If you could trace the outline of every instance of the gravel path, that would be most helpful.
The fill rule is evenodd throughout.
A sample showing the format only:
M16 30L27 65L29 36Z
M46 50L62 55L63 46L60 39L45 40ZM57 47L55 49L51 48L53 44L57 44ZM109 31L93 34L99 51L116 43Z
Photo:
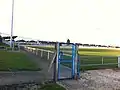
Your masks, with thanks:
M59 82L62 84L66 87L69 89L67 90L120 90L120 70L115 71L115 70L110 69L107 69L103 70L95 70L87 71L83 73L81 73L81 77L80 80L66 80Z

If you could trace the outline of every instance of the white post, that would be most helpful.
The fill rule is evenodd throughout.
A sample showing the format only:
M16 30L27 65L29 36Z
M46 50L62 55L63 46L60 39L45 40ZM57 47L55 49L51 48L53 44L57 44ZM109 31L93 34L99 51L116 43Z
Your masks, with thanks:
M29 52L32 52L30 46L29 48Z
M36 47L36 55L38 55L38 51Z
M32 52L32 49L30 47L30 52Z
M35 49L33 47L33 54L35 54Z
M33 54L35 54L35 49L33 47Z
M50 53L48 50L48 55L47 59L49 60L49 56L51 55L49 55Z
M13 38L13 20L14 8L14 0L12 0L12 13L11 26L11 31L10 42L10 46L12 49L13 51L13 40L12 42Z
M103 65L103 60L104 60L102 55L102 63Z
M41 58L43 55L43 50L41 50Z
M33 49L31 47L32 52L33 54Z
M31 48L30 51L31 52L32 52Z
M27 47L28 52L30 52L29 48Z
M120 68L120 56L118 56L118 68Z
M20 44L18 42L18 48L20 52ZM25 47L25 49L26 49L26 48Z

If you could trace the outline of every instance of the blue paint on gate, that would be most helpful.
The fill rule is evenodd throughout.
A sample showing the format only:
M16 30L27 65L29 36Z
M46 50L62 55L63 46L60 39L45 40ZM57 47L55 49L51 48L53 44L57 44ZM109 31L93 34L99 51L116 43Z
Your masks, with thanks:
M58 58L58 80L62 79L60 77L60 64L63 63L67 63L71 64L71 79L74 79L75 75L75 64L76 50L76 44L72 44L72 50L71 48L72 52L72 53L71 57L72 55L71 59L64 59L64 53L60 51L60 44L58 44L59 46L58 45L59 49L58 47L58 52L57 52L59 57ZM80 55L78 60L77 67L77 75L80 76Z
M79 79L80 77L80 56L78 54L78 60L77 69L77 73Z

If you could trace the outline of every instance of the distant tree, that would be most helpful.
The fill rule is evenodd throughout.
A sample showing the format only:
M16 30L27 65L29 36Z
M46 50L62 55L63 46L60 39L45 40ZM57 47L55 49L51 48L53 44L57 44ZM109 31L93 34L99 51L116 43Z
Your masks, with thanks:
M91 46L88 44L83 44L83 46Z
M70 39L67 39L67 44L71 43L70 42Z
M91 44L88 46L97 46L95 44Z
M116 48L120 48L119 46L114 47Z
M82 43L78 43L78 45L82 46L83 44Z
M22 39L23 40L18 40L15 42L26 42L26 41Z
M0 34L0 43L2 43L2 36Z
M33 43L37 41L32 40L29 42L33 42Z
M98 45L98 47L102 47L102 45Z

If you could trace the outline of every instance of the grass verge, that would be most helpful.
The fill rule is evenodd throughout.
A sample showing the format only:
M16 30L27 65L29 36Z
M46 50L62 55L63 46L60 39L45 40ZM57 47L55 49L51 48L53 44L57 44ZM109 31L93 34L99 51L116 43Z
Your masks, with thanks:
M66 89L62 87L57 84L53 83L49 83L51 84L44 85L38 90L66 90Z
M2 51L1 49L0 54L0 71L8 71L12 70L15 71L13 70L17 71L15 70L22 71L36 71L41 70L41 69L37 67L36 63L32 62L32 60L25 54L27 53L19 52L14 52Z

